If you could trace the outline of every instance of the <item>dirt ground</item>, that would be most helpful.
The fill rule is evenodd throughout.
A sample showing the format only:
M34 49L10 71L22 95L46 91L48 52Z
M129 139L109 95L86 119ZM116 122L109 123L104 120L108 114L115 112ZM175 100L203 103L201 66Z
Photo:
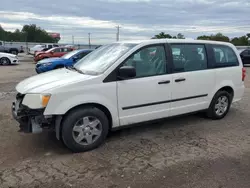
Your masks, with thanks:
M245 94L243 100L233 105L229 113L223 120L215 121L203 118L197 115L187 116L167 120L154 124L146 124L142 126L122 130L110 134L105 144L93 151L83 153L73 154L62 145L60 141L56 140L54 133L46 132L39 134L26 134L18 132L18 125L11 115L10 107L15 95L15 85L23 79L35 74L34 65L31 58L21 55L21 65L15 66L0 66L0 188L15 187L25 188L34 187L56 188L60 187L103 188L176 188L250 188L250 182L250 96L250 78L247 76ZM247 68L248 76L250 72L250 68Z

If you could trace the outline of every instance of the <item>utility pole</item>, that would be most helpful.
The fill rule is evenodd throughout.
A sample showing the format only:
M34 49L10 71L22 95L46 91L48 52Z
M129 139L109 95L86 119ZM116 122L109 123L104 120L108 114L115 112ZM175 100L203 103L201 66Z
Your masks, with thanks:
M117 28L117 33L116 40L119 41L120 30L120 26L119 25L115 28Z
M89 50L91 48L90 37L90 33L88 33L89 46Z
M74 46L74 35L72 35L72 43Z

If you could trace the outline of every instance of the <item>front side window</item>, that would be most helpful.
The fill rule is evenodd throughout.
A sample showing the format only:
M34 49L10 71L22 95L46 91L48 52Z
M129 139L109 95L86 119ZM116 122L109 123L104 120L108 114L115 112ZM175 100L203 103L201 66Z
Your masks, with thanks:
M104 72L111 66L122 56L138 44L132 43L114 43L110 44L104 45L96 49L92 52L86 56L84 57L75 64L74 67L82 71L86 74L100 74Z
M55 52L63 52L63 49L61 48L56 48L52 51Z
M171 44L171 48L173 59L174 72L184 72L195 71L200 70L207 69L207 58L205 46L201 44Z
M166 73L167 64L164 46L160 45L159 46L145 47L133 54L127 59L123 65L124 66L131 66L135 67L136 71L136 76L137 78L142 77L152 76L164 74Z
M238 59L235 53L231 48L227 46L217 45L213 45L212 48L214 53L215 61L216 65L221 66L226 66L230 65L235 66L233 65L238 65Z

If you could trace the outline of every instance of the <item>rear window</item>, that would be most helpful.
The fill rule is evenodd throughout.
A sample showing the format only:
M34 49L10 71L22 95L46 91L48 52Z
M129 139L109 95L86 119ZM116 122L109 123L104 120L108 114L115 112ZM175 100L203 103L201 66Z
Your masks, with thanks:
M224 66L235 66L239 65L238 59L235 53L230 47L221 45L213 45L212 47L214 55L215 61L215 66L223 67Z

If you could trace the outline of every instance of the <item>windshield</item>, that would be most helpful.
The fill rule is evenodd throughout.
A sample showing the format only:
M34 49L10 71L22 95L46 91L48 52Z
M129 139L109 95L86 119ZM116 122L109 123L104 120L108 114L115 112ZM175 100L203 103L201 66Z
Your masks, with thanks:
M67 59L68 59L72 57L78 53L80 51L76 50L74 50L72 51L68 53L67 53L60 58Z
M95 50L77 62L74 66L78 69L86 73L87 72L98 73L102 73L105 71L119 58L135 46L138 44L124 43L113 43L111 44L105 45Z

